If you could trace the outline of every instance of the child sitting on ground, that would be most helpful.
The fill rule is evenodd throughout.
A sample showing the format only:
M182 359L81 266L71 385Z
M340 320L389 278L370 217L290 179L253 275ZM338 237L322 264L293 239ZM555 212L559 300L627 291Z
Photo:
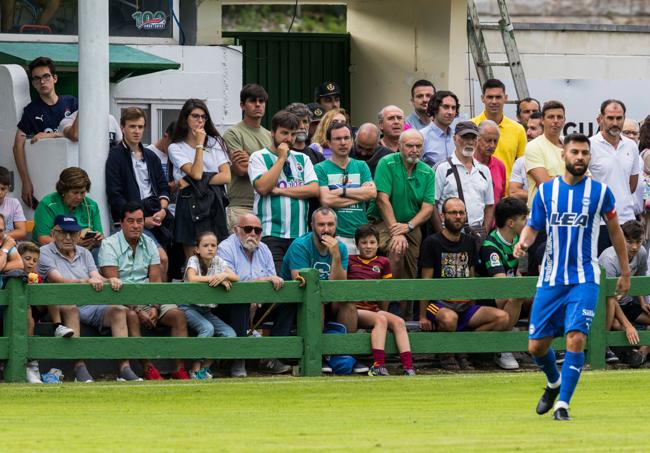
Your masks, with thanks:
M194 255L190 257L187 263L184 278L188 282L204 282L213 287L221 285L228 291L231 287L231 282L237 282L239 278L216 253L217 249L217 236L211 232L205 232L198 235ZM192 329L197 332L197 337L211 337L215 335L222 337L237 337L236 332L232 328L213 313L211 309L216 307L216 304L193 304L178 306L185 313L188 325ZM191 379L211 379L210 367L214 361L213 359L193 361L190 375Z
M385 365L385 343L387 329L393 330L403 369L403 374L409 376L415 375L410 348L410 344L404 320L400 317L386 311L388 302L358 302L357 306L358 312L358 322L360 327L372 327L371 336L372 353L374 362L368 373L371 376L385 376L389 375ZM355 231L355 242L359 251L359 255L353 255L349 257L348 273L347 278L351 280L382 279L392 278L389 260L385 257L377 256L379 237L377 230L371 225L363 225Z

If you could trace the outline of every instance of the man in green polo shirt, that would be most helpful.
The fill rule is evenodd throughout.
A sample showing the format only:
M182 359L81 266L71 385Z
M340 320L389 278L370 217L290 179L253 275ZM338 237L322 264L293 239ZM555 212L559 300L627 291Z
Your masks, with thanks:
M357 255L358 251L354 240L356 229L360 226L368 223L366 212L366 202L375 199L377 192L368 166L365 162L348 157L352 147L352 131L347 124L333 123L326 132L326 138L332 153L331 160L327 160L316 165L315 170L319 180L321 205L331 208L337 213L337 238L347 246L349 255Z
M374 178L377 190L377 200L370 205L368 216L376 221L380 237L380 250L386 252L390 260L394 278L415 278L422 234L419 227L431 217L434 207L435 173L431 168L420 160L423 150L423 135L413 128L402 132L399 138L399 151L381 159L377 167Z

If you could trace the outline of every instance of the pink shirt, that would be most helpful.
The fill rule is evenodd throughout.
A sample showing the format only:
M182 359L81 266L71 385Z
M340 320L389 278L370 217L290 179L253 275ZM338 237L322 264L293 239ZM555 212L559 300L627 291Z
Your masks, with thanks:
M494 192L494 204L496 205L500 199L504 197L506 188L506 171L504 163L498 159L492 156L489 161L487 165L489 169L491 174Z

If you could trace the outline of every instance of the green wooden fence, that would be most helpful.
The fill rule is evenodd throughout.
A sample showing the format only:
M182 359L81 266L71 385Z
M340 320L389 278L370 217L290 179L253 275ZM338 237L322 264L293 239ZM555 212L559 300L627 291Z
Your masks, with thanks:
M300 374L307 376L320 376L322 356L332 354L370 354L370 334L328 335L322 334L321 320L322 304L330 302L352 302L366 300L472 299L530 297L534 294L536 277L497 279L477 278L457 280L320 281L316 270L303 270L305 285L301 288L297 282L287 282L282 290L275 292L269 282L236 282L230 292L198 283L124 285L120 292L113 292L108 285L99 294L86 284L61 284L25 285L21 279L10 279L5 290L0 291L0 306L7 305L4 328L5 336L0 338L0 360L6 359L5 379L10 382L25 381L25 366L27 359L134 359L145 358L158 359L182 357L187 359L210 358L294 358L300 360ZM267 303L294 303L298 304L297 337L194 338L145 337L137 338L88 337L67 339L27 335L27 310L29 305L143 304L144 303L209 303L232 304ZM463 332L457 333L419 332L409 334L413 353L465 352L470 353L527 351L527 332ZM614 294L616 279L603 279L598 307L587 345L587 359L593 369L605 368L605 351L608 346L626 346L625 332L605 332L605 296ZM630 295L650 294L650 277L633 277ZM388 335L386 353L397 352L393 336ZM639 332L642 344L650 345L650 331ZM555 339L555 347L561 347L564 339Z

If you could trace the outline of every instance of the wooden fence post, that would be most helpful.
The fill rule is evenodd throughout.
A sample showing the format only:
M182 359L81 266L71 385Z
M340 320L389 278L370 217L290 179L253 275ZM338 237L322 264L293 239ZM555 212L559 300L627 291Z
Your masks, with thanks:
M315 269L301 270L300 275L305 279L305 284L302 304L299 305L297 319L297 333L303 340L303 353L300 363L300 373L304 376L320 376L322 364L322 345L321 341L322 331L321 323L322 313L322 307L319 274Z
M26 283L20 278L10 278L6 286L9 292L8 319L5 335L9 337L9 350L8 359L5 371L5 382L25 382L26 378L26 367L28 348L27 316L28 302L25 293L25 289Z
M607 334L605 326L606 310L606 303L608 288L605 271L601 266L601 272L598 301L595 315L593 319L587 343L587 351L586 358L592 370L604 369L606 367L605 356L607 345Z

